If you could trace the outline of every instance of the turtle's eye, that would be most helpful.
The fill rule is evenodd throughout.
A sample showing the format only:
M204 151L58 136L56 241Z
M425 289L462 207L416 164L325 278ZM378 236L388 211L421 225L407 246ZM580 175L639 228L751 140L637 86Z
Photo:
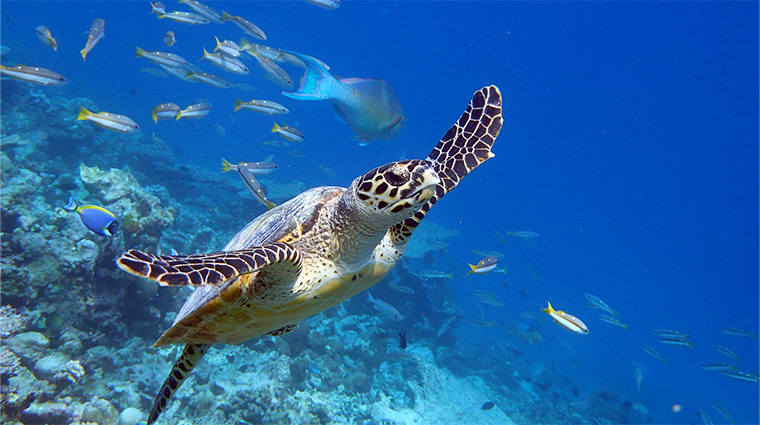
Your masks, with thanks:
M393 169L386 172L385 178L388 182L390 184L394 186L400 186L408 181L409 177L409 172L405 169Z

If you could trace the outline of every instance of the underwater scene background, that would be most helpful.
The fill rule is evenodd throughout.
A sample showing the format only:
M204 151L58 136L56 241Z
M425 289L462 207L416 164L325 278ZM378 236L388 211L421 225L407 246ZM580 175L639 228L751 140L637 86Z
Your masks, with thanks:
M272 160L279 168L258 178L268 199L279 204L307 189L323 185L347 186L360 174L392 160L425 157L481 87L495 83L503 94L504 126L493 150L496 156L474 172L430 212L395 271L368 292L400 312L400 320L372 304L364 293L299 324L295 331L281 336L263 336L235 346L216 345L174 396L158 424L341 423L391 424L464 423L758 423L758 2L394 2L345 0L333 11L301 1L207 1L214 9L245 17L266 32L264 44L314 56L329 64L332 75L383 79L393 87L405 114L404 128L397 137L362 145L326 101L306 102L286 98L250 56L243 58L251 74L237 76L198 59L221 39L239 40L244 33L234 24L189 25L155 17L148 2L4 2L0 5L2 64L44 67L67 77L68 85L45 87L3 77L1 82L2 280L0 363L3 423L138 423L146 420L154 397L182 347L150 348L170 326L190 289L162 287L122 272L113 261L127 249L186 254L218 251L249 221L267 210L250 195L234 172L221 173L221 157L234 162ZM236 86L224 89L171 77L146 59L134 57L135 48L176 53ZM114 237L99 236L77 222L77 214L63 208L70 198L112 211L120 225ZM76 119L81 107L130 116L141 128L124 135ZM164 102L211 104L211 113L200 118L152 122L151 109ZM272 99L291 111L278 117L233 110L236 99ZM549 303L585 322L589 335L572 334L541 311ZM273 123L295 126L306 136L302 142L273 147ZM105 19L105 35L82 62L80 53L94 18ZM598 319L585 294L597 296L617 312L618 326ZM470 267L490 254L500 258L497 271L467 275ZM44 24L58 43L57 52L39 41L34 28ZM690 335L674 346L651 332L657 328ZM297 88L303 69L283 64ZM161 39L171 29L177 42L169 48ZM165 1L167 11L191 9ZM407 347L400 348L399 332L405 331Z

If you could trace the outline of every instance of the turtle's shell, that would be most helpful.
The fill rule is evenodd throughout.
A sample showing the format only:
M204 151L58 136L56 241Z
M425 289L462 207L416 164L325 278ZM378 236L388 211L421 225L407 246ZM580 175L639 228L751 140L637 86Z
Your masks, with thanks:
M330 186L324 186L307 190L294 198L270 210L254 219L241 230L236 235L225 247L223 251L231 251L274 242L285 242L292 243L303 235L308 233L325 205L334 198L339 197L345 192L345 188ZM207 286L197 287L184 304L177 316L172 326L156 344L156 346L163 345L174 342L169 340L177 323L191 316L210 301L216 298L229 287L240 279L235 279L222 283L219 287Z

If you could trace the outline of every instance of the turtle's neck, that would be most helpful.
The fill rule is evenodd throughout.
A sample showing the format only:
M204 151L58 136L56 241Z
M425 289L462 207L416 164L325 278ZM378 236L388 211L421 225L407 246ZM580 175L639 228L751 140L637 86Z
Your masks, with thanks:
M339 235L336 239L340 245L338 251L340 255L334 259L350 268L352 266L362 266L367 262L393 222L385 223L392 220L388 217L371 215L357 207L357 201L353 196L353 192L350 187L337 203L335 208L330 211L329 220L334 235Z

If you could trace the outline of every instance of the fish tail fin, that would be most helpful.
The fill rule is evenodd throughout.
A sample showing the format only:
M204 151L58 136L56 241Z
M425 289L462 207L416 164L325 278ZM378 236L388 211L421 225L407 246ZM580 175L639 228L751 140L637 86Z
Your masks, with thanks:
M472 265L468 263L468 265L471 269L467 274L468 277L470 275L474 273L477 267L478 266Z
M80 55L81 55L83 59L83 63L86 60L87 52L86 48L84 48L80 50Z
M209 54L205 48L204 46L203 49L203 53L202 57L198 60L202 60L207 58ZM217 40L218 42L218 39Z
M222 15L223 21L225 21L229 20L232 16L225 11L222 11Z
M282 92L287 97L299 100L321 100L330 98L335 86L341 85L323 66L313 59L307 56L294 52L282 50L284 52L294 56L303 61L306 67L304 76L301 81L301 87L295 93Z
M220 44L221 44L218 38L218 37L215 36L216 44L215 49L213 50L217 50Z
M267 199L265 199L266 203L266 206L268 210L270 210L277 206L276 204L272 202Z
M234 107L234 111L237 111L243 108L242 107L243 102L238 98L235 103Z
M275 132L279 129L282 128L275 122L271 130L271 132Z
M555 311L552 306L550 302L547 302L548 306L547 308L541 309L541 311L546 313L549 314L550 314Z
M164 12L163 14L161 14L156 18L158 19L162 19L167 18L167 16Z
M143 57L146 52L145 50L137 46L136 47L136 52L134 56L137 57ZM160 16L158 17L160 18L164 15Z
M173 395L180 387L184 381L189 375L193 369L205 354L210 346L210 344L187 344L178 360L175 363L169 375L163 384L158 394L155 399L148 418L147 423L149 425L153 424L161 413L164 411L170 399Z
M70 197L67 204L64 206L63 207L65 210L70 211L75 211L77 208L78 207L76 203L73 199L74 198Z
M152 114L152 118L155 124L156 122L157 124L158 119L155 109L154 111L153 109Z
M182 117L182 113L185 111L180 110L177 114L175 120L176 121L177 121Z
M224 158L222 158L222 172L227 172L232 170L236 167L235 166Z
M187 3L187 1L185 0L179 0L178 3L183 4Z
M375 299L374 298L369 291L367 291L368 301L370 303L374 303Z
M243 50L247 50L252 47L251 43L248 41L246 37L241 37L241 39L239 45L242 51Z
M78 115L77 120L87 120L90 115L92 115L92 113L85 108L84 107L80 107L80 111Z

